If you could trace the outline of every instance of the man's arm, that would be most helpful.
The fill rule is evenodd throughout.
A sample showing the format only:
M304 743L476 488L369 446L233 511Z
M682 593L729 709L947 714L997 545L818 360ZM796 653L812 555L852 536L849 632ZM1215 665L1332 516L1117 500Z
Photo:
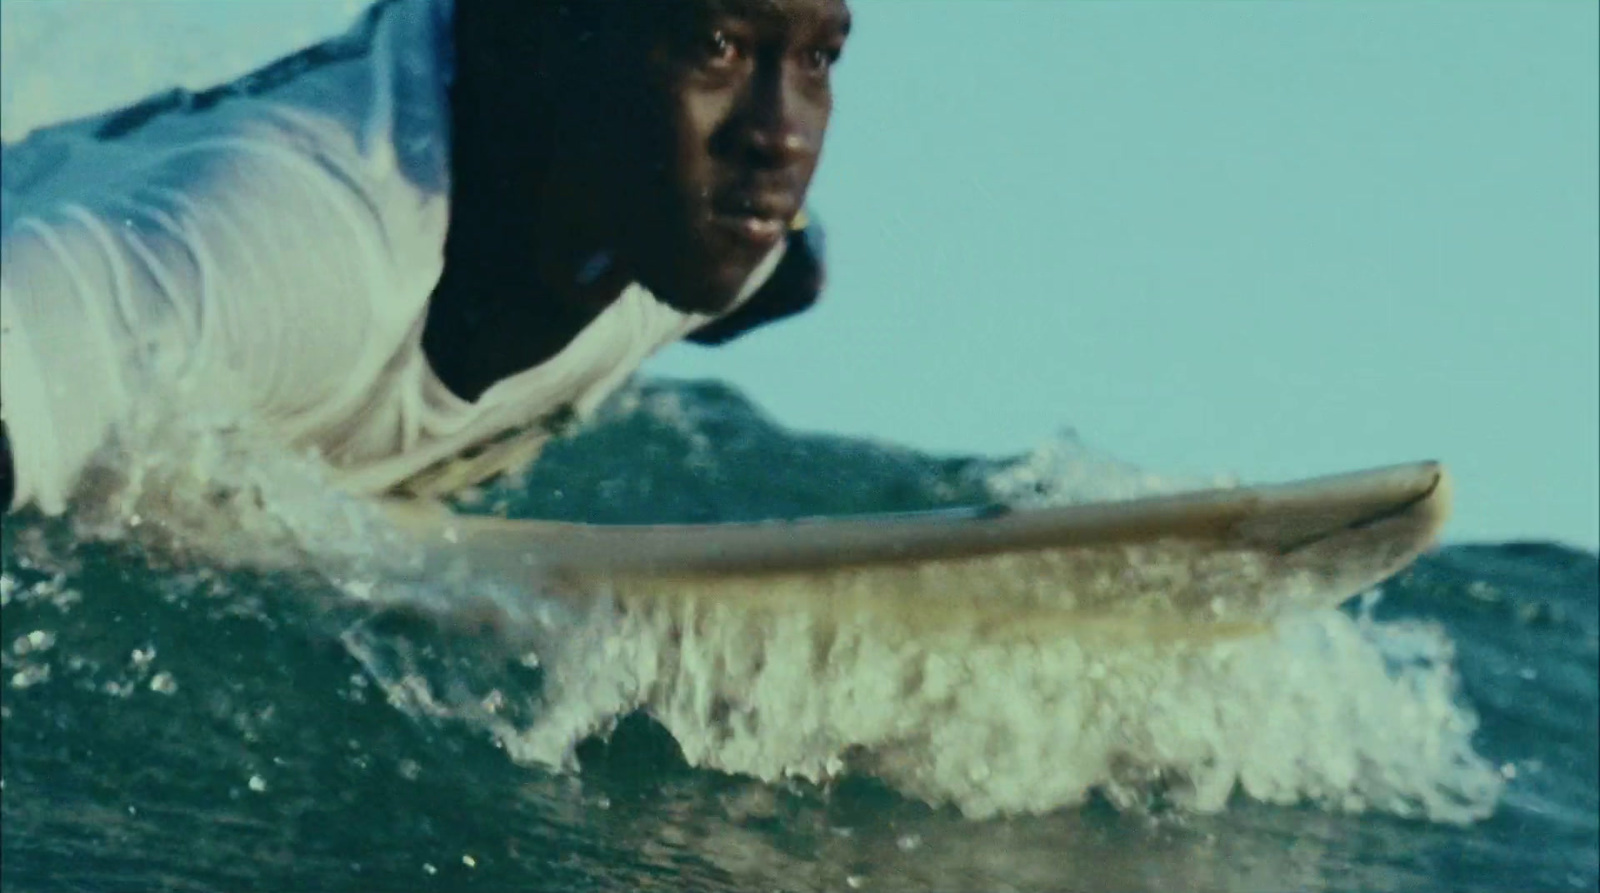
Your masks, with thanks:
M417 1L377 5L349 34L226 86L198 94L174 93L120 111L47 128L4 148L0 172L0 396L7 432L12 508L33 505L50 514L63 511L89 461L115 431L145 410L174 415L179 394L184 408L265 421L288 443L302 443L350 414L358 390L388 361L420 314L437 274L447 211L447 104L431 6Z
M705 346L721 345L758 328L807 310L817 301L825 282L824 237L820 224L809 219L789 233L785 255L772 275L747 301L731 313L715 320L687 336L685 340Z

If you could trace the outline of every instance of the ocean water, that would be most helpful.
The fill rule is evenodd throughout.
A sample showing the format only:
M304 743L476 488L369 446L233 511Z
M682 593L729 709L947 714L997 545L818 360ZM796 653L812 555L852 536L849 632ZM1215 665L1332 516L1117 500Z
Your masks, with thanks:
M1249 643L1106 653L1078 641L1022 650L888 647L863 628L821 641L799 622L708 614L683 623L561 608L528 583L418 577L374 524L296 460L166 431L167 460L105 477L103 499L71 520L5 519L0 587L0 888L8 890L1048 891L1595 890L1600 879L1600 566L1595 555L1532 542L1449 546L1345 609L1295 619ZM650 381L622 392L587 430L554 446L527 476L469 496L469 510L596 521L717 521L1134 496L1220 482L1164 479L1063 440L1011 459L933 457L887 445L785 431L723 385ZM511 622L487 628L465 607L485 600L514 608Z

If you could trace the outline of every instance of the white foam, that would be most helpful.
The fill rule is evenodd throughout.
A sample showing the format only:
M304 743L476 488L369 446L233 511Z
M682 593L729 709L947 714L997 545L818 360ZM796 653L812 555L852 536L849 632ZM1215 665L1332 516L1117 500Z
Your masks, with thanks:
M886 640L865 624L824 630L802 617L756 617L721 606L651 611L588 621L552 659L558 677L544 718L507 742L518 759L567 766L576 740L637 705L673 732L690 764L772 780L795 777L824 783L846 770L876 776L911 798L955 806L970 817L1045 812L1082 803L1094 791L1124 808L1146 808L1157 798L1200 813L1220 810L1235 793L1268 803L1310 802L1340 810L1376 810L1443 821L1467 821L1486 816L1499 796L1501 777L1469 746L1474 720L1457 702L1449 643L1437 630L1411 625L1371 625L1331 612L1287 623L1271 636L1223 645L1101 650L1091 643L1066 640L1043 647L1012 647L948 640L936 644ZM1392 667L1384 647L1402 637L1413 654L1403 667Z

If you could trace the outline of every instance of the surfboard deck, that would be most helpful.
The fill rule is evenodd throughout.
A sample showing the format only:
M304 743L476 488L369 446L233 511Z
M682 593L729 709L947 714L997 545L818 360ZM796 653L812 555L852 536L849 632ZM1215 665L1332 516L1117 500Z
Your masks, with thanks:
M610 599L627 611L669 604L707 609L806 615L823 622L857 618L919 636L950 632L1037 641L1094 630L1109 634L1209 639L1248 635L1292 614L1335 606L1400 571L1433 544L1450 511L1450 478L1440 463L1422 462L1294 482L1039 509L978 508L949 512L713 525L610 526L465 516L393 504L389 515L436 561L468 565L473 572L534 582L544 594L579 602Z

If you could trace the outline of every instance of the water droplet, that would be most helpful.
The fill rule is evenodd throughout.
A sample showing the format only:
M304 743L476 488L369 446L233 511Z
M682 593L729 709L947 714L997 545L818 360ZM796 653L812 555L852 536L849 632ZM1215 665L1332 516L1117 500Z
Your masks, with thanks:
M505 700L504 696L499 689L494 689L483 699L482 704L483 709L491 714L495 713L504 706Z
M11 687L18 689L25 689L48 680L50 675L50 667L46 665L36 665L28 664L11 677Z
M45 630L36 630L23 637L19 637L13 644L13 652L19 655L24 655L29 653L48 650L54 645L56 638L53 633Z

